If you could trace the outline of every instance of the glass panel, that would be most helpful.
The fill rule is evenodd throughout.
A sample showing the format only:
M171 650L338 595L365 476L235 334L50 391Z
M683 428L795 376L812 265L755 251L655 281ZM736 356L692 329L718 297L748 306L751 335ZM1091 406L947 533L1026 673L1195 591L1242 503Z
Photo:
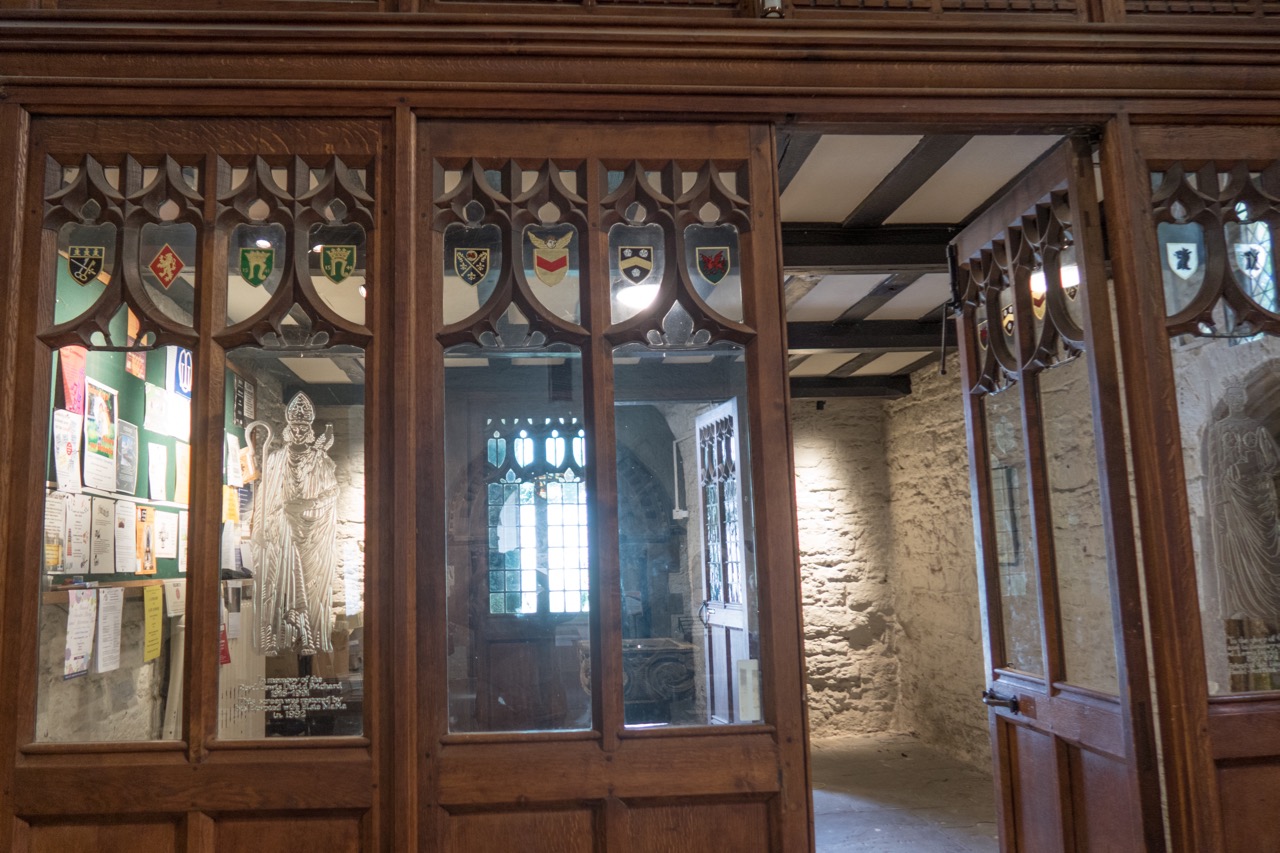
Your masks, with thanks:
M102 352L67 346L54 354L41 596L36 740L41 742L158 740L180 738L185 587L191 367L190 352L176 348L146 352ZM111 324L112 339L125 340L127 315L123 309Z
M478 202L472 201L464 207L465 224L453 223L446 227L444 235L443 273L443 320L446 325L458 322L475 313L493 294L503 267L502 244L502 230L496 224L482 224L484 209Z
M1183 337L1173 340L1172 355L1177 384L1184 461L1196 554L1210 693L1221 694L1280 689L1280 519L1277 502L1277 485L1280 475L1280 339L1268 334L1239 343L1224 339Z
M285 227L279 224L240 224L233 228L229 242L227 298L227 324L233 325L246 320L264 307L281 282L287 265L285 253Z
M1228 252L1229 266L1241 289L1249 300L1264 310L1275 313L1280 312L1277 295L1272 253L1272 236L1267 222L1225 222L1224 228Z
M611 307L612 322L616 324L631 318L650 305L657 296L665 268L664 233L659 224L620 224L612 225L609 231L609 248ZM637 211L638 218L643 211Z
M580 353L564 344L542 349L503 349L502 342L523 337L510 331L487 347L457 346L445 352L447 494L449 498L446 549L450 730L461 732L574 729L591 727L589 679L583 676L582 660L589 660L589 616L590 562L584 452L578 452L590 439L584 428Z
M69 223L58 231L58 258L56 268L56 280L54 322L60 324L76 318L89 309L105 289L115 264L117 230L115 224L85 225Z
M681 351L678 356L631 344L614 352L615 380L625 719L632 726L728 724L760 721L760 643L747 427L747 379L741 346L721 344Z
M365 478L364 352L345 347L287 352L242 348L229 352L225 386L225 431L219 563L221 581L219 737L225 739L362 734L363 728L363 646Z
M730 224L715 225L693 224L686 227L684 234L688 272L697 293L712 309L725 318L737 322L743 320L742 291L738 229Z
M1004 637L1003 661L998 665L1039 676L1044 676L1038 597L1038 586L1027 492L1027 481L1020 399L1015 386L1000 393L984 397L985 405L998 567L999 589Z
M1112 604L1094 432L1089 371L1085 357L1076 357L1038 375L1057 576L1059 605L1066 678L1067 682L1118 696L1119 689L1115 650Z
M1205 253L1204 230L1200 224L1191 222L1176 223L1164 222L1157 226L1162 277L1164 288L1167 314L1171 316L1179 313L1189 306L1203 285L1205 274L1204 263Z
M195 262L197 234L195 226L189 223L156 224L147 222L140 230L139 251L139 272L145 289L160 312L170 319L190 328L193 322L197 271Z
M309 236L309 266L312 282L322 301L344 319L361 325L365 324L367 291L365 274L367 259L365 230L358 224L332 224L312 227Z
M580 324L579 255L580 239L576 228L568 224L528 226L524 229L523 254L524 276L534 296L549 314L575 324Z

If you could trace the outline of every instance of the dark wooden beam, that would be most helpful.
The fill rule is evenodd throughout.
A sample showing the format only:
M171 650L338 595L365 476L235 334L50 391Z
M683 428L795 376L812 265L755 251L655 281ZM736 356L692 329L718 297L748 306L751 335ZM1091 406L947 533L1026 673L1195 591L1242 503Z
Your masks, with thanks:
M820 282L824 276L820 274L801 273L787 277L784 283L784 307L787 312Z
M923 225L846 228L833 223L782 223L784 269L795 272L871 272L882 273L898 271L938 272L947 271L947 245L958 232L956 228L944 225Z
M871 377L831 378L799 378L790 380L791 398L796 399L855 397L899 398L911 394L910 376L875 376Z
M920 278L922 273L893 273L880 282L865 296L840 315L835 322L839 323L864 320Z
M780 134L779 143L780 150L778 168L779 194L784 192L814 148L821 137L821 133L794 131L787 131Z
M862 352L931 351L941 347L941 322L924 323L916 321L862 321L846 323L821 323L795 322L787 324L788 348L792 355L823 351L830 352Z
M968 135L944 134L925 136L850 214L844 222L844 227L864 227L881 225L962 148L973 138Z

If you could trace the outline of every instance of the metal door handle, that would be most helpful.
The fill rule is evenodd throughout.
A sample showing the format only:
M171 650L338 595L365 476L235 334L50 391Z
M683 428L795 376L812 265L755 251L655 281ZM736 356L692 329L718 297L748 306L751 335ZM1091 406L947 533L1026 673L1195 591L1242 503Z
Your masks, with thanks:
M981 698L983 703L989 707L1002 707L1008 709L1011 713L1015 714L1019 713L1019 703L1017 697L1012 697L1008 698L1000 696L992 690L983 690Z

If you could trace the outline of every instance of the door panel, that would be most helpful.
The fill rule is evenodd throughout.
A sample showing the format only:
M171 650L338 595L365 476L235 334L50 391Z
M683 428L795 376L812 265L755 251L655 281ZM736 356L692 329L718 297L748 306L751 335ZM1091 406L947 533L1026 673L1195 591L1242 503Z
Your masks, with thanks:
M1093 838L1141 839L1122 849L1163 850L1150 729L1146 659L1139 595L1117 370L1091 154L1087 142L1070 138L1039 163L1006 200L998 201L954 241L960 261L960 353L965 384L989 677L983 699L991 708L995 776L1001 789L1001 837L1004 850L1085 850Z
M731 850L737 853L752 853L774 849L769 841L768 804L761 802L731 804L693 804L658 806L631 806L629 816L631 849L637 853L685 853L692 850Z
M592 810L549 810L545 811L450 815L446 827L447 838L444 849L450 853L505 853L516 850L526 853L589 853L596 849L593 839L596 817Z
M357 814L346 816L323 815L318 816L299 813L286 816L267 817L245 816L220 816L215 819L216 849L220 853L249 850L270 850L279 853L311 853L318 850L335 853L357 853L361 848L361 817Z
M139 850L163 852L177 850L177 826L171 822L139 822L135 823L115 823L35 824L31 826L29 840L31 853L82 853L89 850L98 853L128 853Z

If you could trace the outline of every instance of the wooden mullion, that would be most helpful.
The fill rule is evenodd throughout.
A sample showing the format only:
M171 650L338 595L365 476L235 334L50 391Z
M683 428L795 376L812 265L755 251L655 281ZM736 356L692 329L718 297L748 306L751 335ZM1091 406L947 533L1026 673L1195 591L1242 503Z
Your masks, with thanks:
M47 352L21 331L33 329L32 317L23 315L51 301L34 298L42 280L36 275L22 273L40 269L41 232L38 213L29 213L22 196L40 197L44 181L40 161L30 168L30 116L20 105L10 103L0 106L0 156L14 165L0 174L0 234L8 235L2 252L4 281L13 283L0 288L0 363L7 366L0 374L0 561L0 625L7 639L38 628L38 578L33 586L25 562L38 552L26 550L27 541L21 521L30 517L32 502L12 498L23 495L17 477L23 458L33 454L17 452L25 439L39 444L40 438L20 428L29 418L37 396L23 392L18 379L32 369L33 352ZM14 659L15 653L36 651L27 643L0 643L0 792L0 848L11 842L16 851L24 848L26 824L15 818L12 798L14 765L19 738L29 739L33 723L35 674L34 660Z
M794 452L789 403L780 221L776 180L776 144L771 126L752 125L742 135L748 166L748 185L752 230L743 234L742 267L744 318L757 334L746 346L748 385L752 403L748 407L752 513L758 595L762 714L775 728L779 751L779 776L782 787L774 807L772 850L811 850L814 843L808 748L807 708L801 699L805 694L803 621L798 581L799 554L794 487Z
M625 729L622 660L622 613L618 518L618 481L613 387L614 378L612 345L604 335L611 322L609 252L607 232L601 227L601 201L606 189L602 174L603 166L598 160L589 159L585 177L590 233L582 266L586 273L583 294L583 315L587 321L590 338L583 356L584 403L587 432L590 555L594 558L596 571L591 581L590 600L592 691L591 696L594 727L601 733L601 746L607 753L618 749L620 733ZM613 812L605 811L606 825L610 824ZM622 839L609 838L610 848Z
M1108 124L1102 143L1103 182L1110 213L1108 221L1126 399L1131 435L1138 437L1132 448L1153 667L1159 711L1161 751L1171 849L1222 853L1221 814L1208 729L1208 695L1196 583L1195 560L1183 470L1175 378L1165 326L1164 302L1151 217L1149 180L1128 115L1122 113Z
M989 685L997 679L996 669L1005 663L1005 640L999 589L998 556L985 407L985 397L972 393L981 369L975 330L969 328L972 313L967 313L956 320L959 362L968 448L972 519L978 565L977 575L981 623L983 627L984 679ZM1012 763L1009 759L1011 739L1007 737L1007 725L996 711L988 710L988 724L996 789L996 820L1003 853L1011 851L1015 836L1013 797Z
M446 433L443 350L434 335L443 325L443 236L431 227L432 202L438 190L434 185L434 127L419 126L414 140L404 140L416 161L408 185L426 214L414 220L417 243L413 253L423 255L418 271L429 284L425 299L414 299L406 294L413 279L397 282L397 312L413 317L408 336L397 335L397 361L407 358L412 366L408 375L411 417L428 432L418 443L413 458L413 482L403 484L403 473L397 478L401 498L422 486L413 515L416 523L406 532L413 551L407 570L411 571L416 599L414 611L419 665L428 676L414 679L417 689L416 748L412 754L413 772L418 792L414 802L417 836L406 849L442 850L447 814L438 806L442 739L448 732L448 636L450 620L446 574L448 466L444 441ZM397 115L397 141L404 139L403 118ZM405 836L403 829L397 827L397 839Z
M421 526L418 484L433 480L396 476L400 461L409 459L416 475L426 459L419 445L421 430L397 430L404 423L429 424L422 410L428 406L417 335L431 326L419 324L421 304L414 286L419 234L414 225L417 199L416 120L409 107L397 108L391 125L392 145L379 164L379 210L393 210L393 216L382 216L381 256L386 262L368 295L377 314L374 343L382 369L377 371L373 412L376 423L373 459L379 482L379 505L392 507L392 534L381 538L379 546L391 558L379 560L377 581L379 609L385 624L375 664L379 677L380 712L373 740L375 765L382 780L381 807L388 809L375 850L418 850L418 708L429 714L436 707L422 693L435 694L429 678L395 678L395 672L420 673L420 646L416 632L419 570L416 532ZM397 393L397 384L409 393Z
M196 292L195 327L199 337L194 354L195 379L192 397L189 550L183 701L184 730L190 762L202 762L208 754L207 741L217 738L219 621L221 609L220 570L224 396L226 353L213 337L225 320L226 276L226 240L215 226L218 194L224 181L218 156L210 154L204 158L201 177L205 225L200 236L199 285Z
M1083 271L1081 294L1098 469L1117 666L1130 791L1141 812L1141 842L1148 853L1160 853L1165 847L1151 701L1145 630L1129 483L1119 371L1110 291L1103 248L1104 240L1092 159L1092 145L1087 138L1074 137L1069 161L1068 196L1079 267Z

